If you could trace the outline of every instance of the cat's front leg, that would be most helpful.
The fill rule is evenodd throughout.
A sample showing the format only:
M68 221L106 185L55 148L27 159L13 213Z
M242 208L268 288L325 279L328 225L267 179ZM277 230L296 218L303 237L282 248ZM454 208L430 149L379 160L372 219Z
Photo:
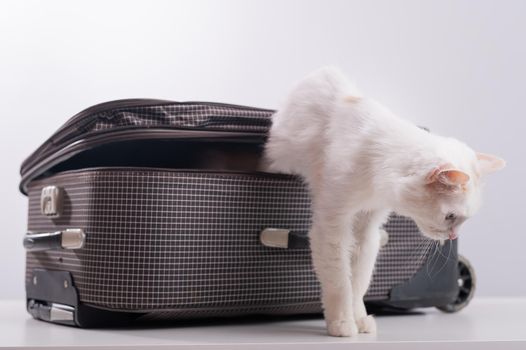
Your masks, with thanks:
M328 333L333 336L347 337L356 335L358 331L354 316L351 278L350 257L351 236L349 222L343 218L335 217L319 219L315 217L310 233L310 242L312 254L313 265L321 285L322 293L322 301Z
M353 247L351 263L351 268L353 279L353 309L359 333L376 333L376 323L372 315L368 315L364 303L363 298L369 286L380 245L381 234L380 227L385 221L388 215L388 211L374 211L370 212L361 212L357 214L353 223L353 236L355 243Z

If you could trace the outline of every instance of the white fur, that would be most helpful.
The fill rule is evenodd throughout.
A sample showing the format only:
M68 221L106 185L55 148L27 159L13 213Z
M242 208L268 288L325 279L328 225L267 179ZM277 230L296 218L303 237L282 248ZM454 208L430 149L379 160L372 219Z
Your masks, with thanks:
M478 161L476 153L464 144L454 139L434 135L396 116L374 100L366 98L335 69L325 68L311 74L294 88L283 106L274 116L265 155L269 170L300 175L308 184L312 198L313 219L310 235L313 264L322 287L322 300L329 334L336 336L351 336L359 332L374 332L376 328L374 319L366 314L363 298L369 284L380 242L380 228L391 211L413 218L423 233L434 239L448 239L457 227L444 221L444 217L451 212L466 218L475 212L480 202L480 174L498 169L505 163L486 154L484 164ZM461 186L453 186L429 175L446 163L449 169L467 174L470 180Z

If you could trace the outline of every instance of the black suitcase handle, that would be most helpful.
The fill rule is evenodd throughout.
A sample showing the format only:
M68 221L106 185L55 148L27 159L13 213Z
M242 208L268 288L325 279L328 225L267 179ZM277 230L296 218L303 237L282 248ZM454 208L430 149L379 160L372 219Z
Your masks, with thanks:
M274 248L295 249L307 249L310 247L308 235L302 232L295 232L285 229L267 228L260 232L260 242L265 246Z
M60 249L79 249L83 247L85 239L85 235L82 229L75 228L73 229L68 229L61 231L42 233L38 233L28 232L23 239L23 245L27 251L42 251Z

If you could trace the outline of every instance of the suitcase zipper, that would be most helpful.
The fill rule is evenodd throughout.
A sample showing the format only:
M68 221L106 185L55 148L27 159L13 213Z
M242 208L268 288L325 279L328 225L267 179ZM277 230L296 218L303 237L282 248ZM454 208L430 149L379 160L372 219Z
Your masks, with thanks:
M189 102L179 102L167 100L151 99L123 99L102 103L88 108L80 112L74 116L54 134L51 138L53 144L58 144L66 138L67 130L73 127L78 128L78 125L88 125L101 117L111 121L112 118L104 113L113 110L125 108L140 107L145 107L175 105L194 105L211 106L224 107L254 111L261 111L274 112L271 110L232 104L209 102L187 101ZM227 119L239 122L239 118L234 117L230 118ZM260 123L256 121L255 125L260 125ZM60 135L66 133L66 135L60 136ZM87 118L91 116L94 118Z
M211 131L180 129L150 129L144 130L131 129L127 130L114 131L95 135L87 139L81 139L71 143L58 151L52 153L35 164L33 164L22 172L22 179L20 185L20 190L23 194L27 194L27 184L32 180L43 174L54 166L85 150L93 148L109 141L113 142L146 139L180 138L186 140L206 140L211 141L215 139L223 141L230 140L234 140L237 142L254 142L263 143L266 136L259 133L238 132L230 131Z
M75 138L82 134L84 127L101 118L105 118L110 121L112 118L103 112L125 108L177 105L189 106L193 105L206 106L213 106L240 109L248 111L259 111L272 113L274 110L232 104L209 102L190 101L188 102L179 102L167 100L151 99L122 99L98 104L88 108L80 112L74 116L60 128L30 156L23 162L20 171L22 175L26 173L29 168L33 168L36 162L35 158L39 158L46 157L56 149L54 148L60 148L67 141L73 143ZM237 117L216 117L217 122L211 122L207 125L214 125L219 126L225 122L234 122L239 125L258 126L265 126L270 125L270 118L253 118L249 120ZM224 119L223 123L220 119ZM193 130L189 127L188 130Z

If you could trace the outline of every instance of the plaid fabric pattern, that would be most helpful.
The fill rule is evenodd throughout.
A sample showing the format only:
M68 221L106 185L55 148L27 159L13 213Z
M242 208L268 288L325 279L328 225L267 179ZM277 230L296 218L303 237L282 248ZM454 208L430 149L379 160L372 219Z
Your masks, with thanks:
M71 271L82 302L110 310L156 312L159 318L171 318L192 315L222 315L266 310L273 313L286 312L290 313L319 311L320 288L312 268L309 249L284 249L264 247L258 239L263 228L283 228L307 233L310 223L310 199L304 184L296 177L258 173L251 174L130 168L96 168L62 173L45 179L32 182L29 187L29 231L40 232L76 227L84 229L87 237L83 249L34 252L27 253L26 281L30 282L33 268ZM392 287L407 280L423 265L427 258L424 241L415 224L409 219L393 215L386 226L390 241L380 252L372 282L366 297L369 301L386 299ZM63 215L56 220L40 214L40 190L50 184L62 187L65 194Z

